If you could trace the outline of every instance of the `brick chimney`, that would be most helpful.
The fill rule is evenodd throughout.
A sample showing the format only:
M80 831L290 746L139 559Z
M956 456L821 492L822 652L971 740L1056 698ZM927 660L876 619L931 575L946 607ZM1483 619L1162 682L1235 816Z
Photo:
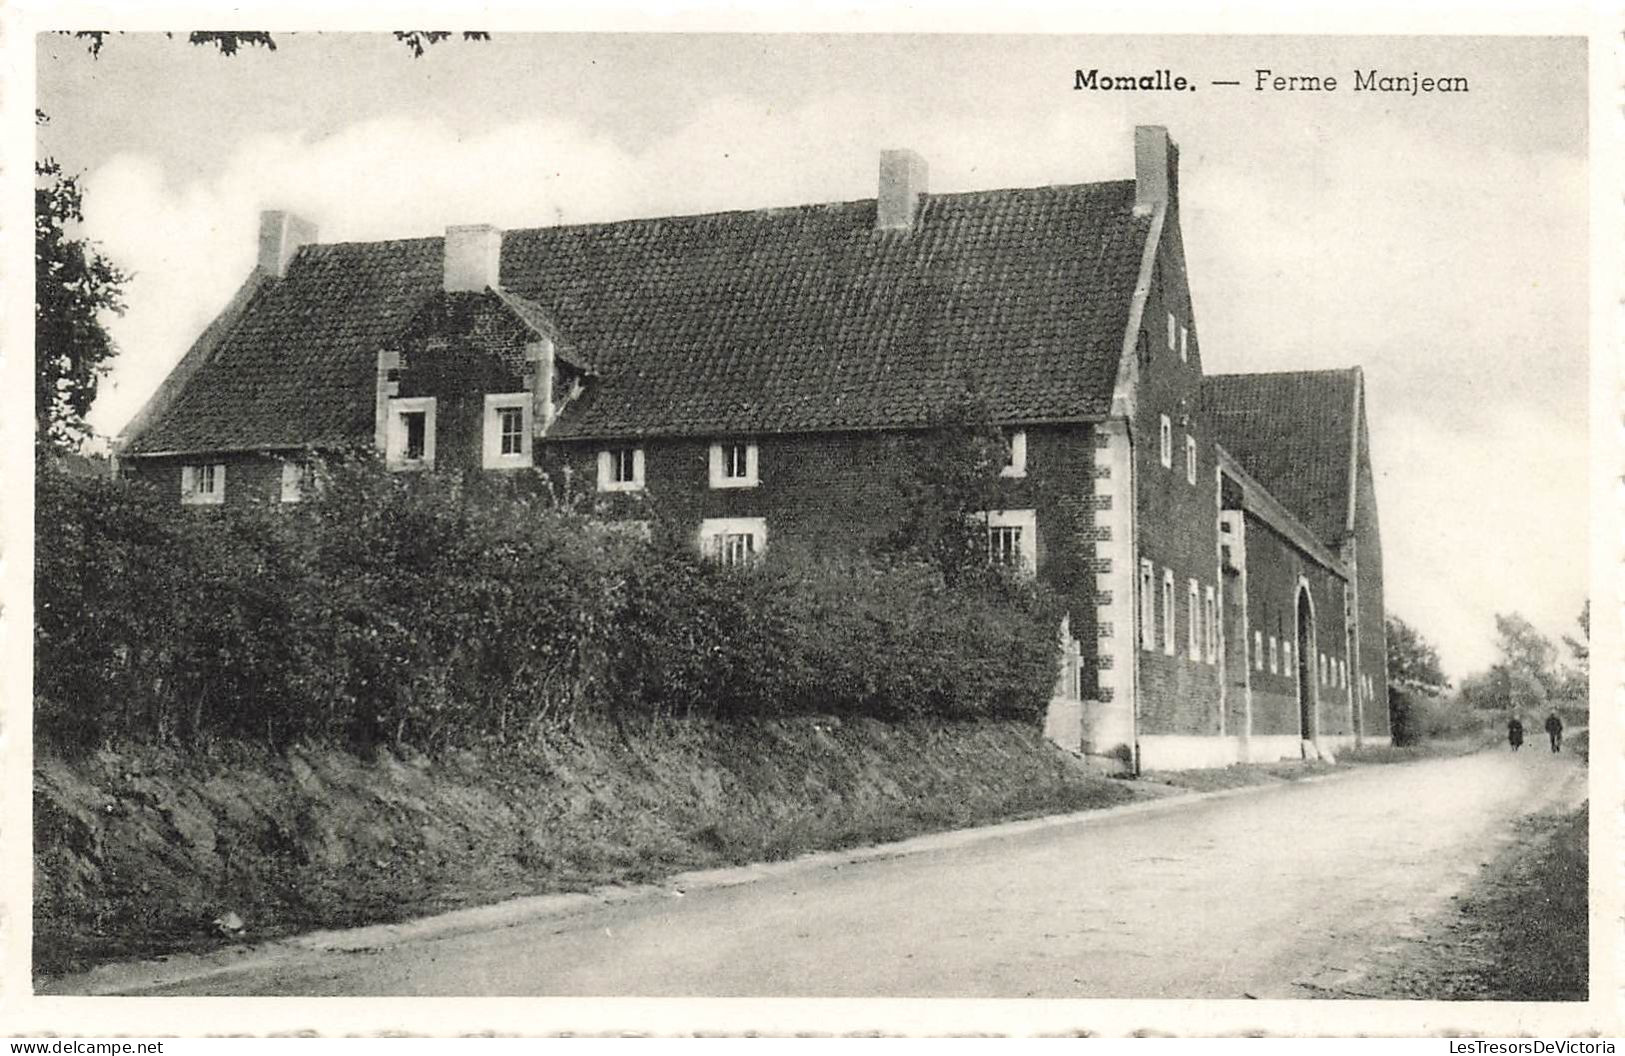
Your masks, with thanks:
M907 230L913 226L920 202L927 192L927 166L925 160L914 151L905 149L882 150L880 158L877 221L877 228L883 230Z
M443 289L447 292L477 292L499 285L502 230L487 224L449 226L446 230L444 241Z
M282 278L286 276L288 266L299 248L318 239L317 225L285 211L269 210L261 212L257 267L261 273L271 277Z
M1135 130L1135 201L1134 212L1138 215L1150 215L1158 205L1177 206L1178 192L1178 147L1169 137L1164 126L1137 126Z

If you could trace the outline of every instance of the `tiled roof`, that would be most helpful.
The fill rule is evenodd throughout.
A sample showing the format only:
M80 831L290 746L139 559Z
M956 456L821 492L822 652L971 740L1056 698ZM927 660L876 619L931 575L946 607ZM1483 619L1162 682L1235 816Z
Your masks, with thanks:
M508 231L502 244L501 285L538 324L556 326L566 357L598 374L554 426L552 435L566 437L814 431L920 425L968 386L985 394L998 418L1012 422L1096 418L1106 414L1149 220L1132 214L1134 184L1121 182L928 196L909 231L877 232L875 201ZM284 280L272 282L164 416L132 445L132 452L328 442L372 436L375 355L439 289L442 239L322 245L301 249Z
M1350 460L1358 376L1356 369L1255 374L1210 375L1202 380L1202 411L1214 427L1219 444L1240 462L1243 468L1322 540L1335 548L1343 539L1348 516Z

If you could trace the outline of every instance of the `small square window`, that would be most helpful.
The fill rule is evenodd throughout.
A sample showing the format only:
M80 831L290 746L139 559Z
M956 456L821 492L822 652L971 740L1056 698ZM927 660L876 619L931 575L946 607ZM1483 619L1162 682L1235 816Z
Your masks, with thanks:
M757 443L743 441L725 441L711 444L709 455L709 483L711 488L728 488L753 487L759 484L759 456Z
M719 556L724 565L743 565L755 556L755 536L751 533L743 532L741 533L729 533L719 536Z
M433 466L435 459L435 399L427 397L396 398L391 404L391 424L386 441L386 459L391 468L405 470L427 469Z
M1019 570L1029 574L1036 570L1037 557L1036 542L1036 516L1033 510L1001 510L979 515L987 524L987 541L989 561L993 564Z
M485 395L482 452L482 466L486 469L507 469L524 468L532 465L530 436L533 410L532 396L527 392L491 394Z
M1000 472L1001 477L1021 478L1026 476L1027 448L1027 434L1022 430L1003 432L1005 460Z
M302 501L314 492L316 485L315 466L312 461L284 461L281 465L281 481L280 500L285 503Z
M209 505L223 504L225 484L225 464L202 464L182 466L182 502L186 504Z
M758 558L765 551L766 529L765 519L759 518L717 518L702 521L699 537L701 552L709 558L727 566L743 566Z
M1021 566L1022 542L1022 528L1018 526L990 527L988 534L989 558L995 564L1007 567L1017 567Z
M634 447L619 447L602 450L599 454L599 491L628 491L641 490L645 483L645 461L643 449Z

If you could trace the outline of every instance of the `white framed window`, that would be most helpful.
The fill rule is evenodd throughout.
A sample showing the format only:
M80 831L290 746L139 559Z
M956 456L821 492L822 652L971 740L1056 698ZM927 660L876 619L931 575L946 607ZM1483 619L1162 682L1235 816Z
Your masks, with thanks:
M1190 660L1197 661L1202 660L1201 641L1201 612L1200 587L1197 580L1193 578L1188 580L1187 597L1187 655Z
M391 469L402 470L430 469L434 466L436 449L436 399L432 397L392 398L386 437L386 463Z
M1269 670L1271 674L1277 674L1280 672L1279 661L1279 645L1277 637L1273 635L1269 637L1268 648Z
M283 461L281 465L280 492L280 501L286 503L298 502L315 493L316 487L315 464L310 461Z
M598 457L598 491L632 491L643 490L645 483L645 461L643 448L630 446L602 449Z
M714 488L756 487L760 482L758 445L753 442L731 440L712 443L709 450L709 487Z
M1338 659L1339 683L1340 688L1346 690L1348 686L1346 662L1342 659Z
M1206 619L1205 650L1205 658L1208 663L1216 663L1218 651L1218 624L1216 598L1214 586L1205 586L1205 605L1204 612Z
M1197 484L1197 446L1194 437L1187 433L1184 438L1185 442L1185 465L1187 481L1192 485Z
M181 471L181 500L183 504L208 505L224 504L226 466L221 463L183 465Z
M765 552L767 536L767 526L764 518L710 518L702 521L699 533L699 543L702 554L725 565L735 566L747 564Z
M1172 428L1170 418L1165 414L1160 416L1159 455L1162 466L1166 468L1172 468Z
M1034 509L989 511L984 515L987 531L989 561L993 563L1019 569L1028 574L1035 573L1037 565L1036 540L1036 513Z
M533 403L530 392L506 394L487 394L484 399L484 409L482 451L482 466L487 469L507 469L530 467L533 463L532 423Z
M1140 565L1139 587L1140 633L1141 647L1147 651L1154 651L1156 647L1156 593L1154 564L1148 560L1141 560Z
M1188 328L1182 325L1179 328L1179 351L1181 362L1188 362Z
M1008 431L1003 434L1005 445L1005 464L1001 467L1000 476L1010 478L1023 478L1026 474L1027 452L1027 436L1024 430Z
M1167 345L1169 350L1172 351L1176 349L1176 340L1177 322L1174 313L1167 313Z
M1163 573L1162 592L1162 638L1163 650L1166 655L1175 655L1175 603L1174 576L1170 569L1165 568Z
M1253 633L1253 653L1254 667L1259 671L1263 671L1265 664L1265 657L1262 631L1255 630Z
M1293 659L1293 646L1290 640L1283 639L1281 643L1282 661L1282 669L1281 673L1290 677L1294 676Z

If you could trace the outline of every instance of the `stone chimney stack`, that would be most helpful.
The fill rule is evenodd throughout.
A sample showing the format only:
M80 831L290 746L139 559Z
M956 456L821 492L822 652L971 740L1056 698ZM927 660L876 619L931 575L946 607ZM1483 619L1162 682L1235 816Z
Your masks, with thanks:
M487 224L449 226L446 230L444 244L443 288L445 292L479 292L499 285L502 230Z
M262 274L277 278L285 277L290 263L299 248L318 239L317 225L285 211L269 210L261 213L257 268Z
M921 200L927 193L927 166L925 160L914 151L905 149L882 150L880 160L877 220L877 228L883 230L907 230L913 226Z
M1178 149L1163 126L1137 126L1135 130L1135 171L1136 187L1134 212L1138 215L1150 215L1160 204L1176 208L1178 197Z

